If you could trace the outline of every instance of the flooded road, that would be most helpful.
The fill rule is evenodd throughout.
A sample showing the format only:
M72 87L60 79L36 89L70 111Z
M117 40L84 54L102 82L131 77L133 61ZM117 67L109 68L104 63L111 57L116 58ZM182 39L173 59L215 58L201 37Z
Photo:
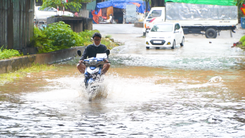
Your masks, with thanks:
M5 85L0 87L0 136L7 137L141 137L180 137L184 138L195 137L245 137L245 92L245 79L244 52L237 48L231 48L232 43L240 39L237 33L232 39L224 33L216 39L206 39L202 36L186 36L186 42L184 47L173 49L154 49L146 50L144 46L144 38L140 37L140 29L132 27L129 32L116 33L111 30L111 32L101 29L102 34L111 34L115 40L123 41L125 44L112 50L110 58L112 64L111 68L106 75L104 83L105 87L104 91L108 96L89 103L85 93L83 79L83 75L79 74L75 67L78 59L56 65L57 69L50 71L31 74L25 78ZM94 26L94 29L106 28L107 26ZM127 25L123 26L128 28L131 26ZM123 27L118 27L124 31ZM112 28L116 26L108 26Z

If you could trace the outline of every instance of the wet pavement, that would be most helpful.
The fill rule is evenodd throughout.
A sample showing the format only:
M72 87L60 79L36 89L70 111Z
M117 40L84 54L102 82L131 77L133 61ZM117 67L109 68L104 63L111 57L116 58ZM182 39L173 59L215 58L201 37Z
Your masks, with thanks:
M245 108L244 104L245 100L244 86L245 80L244 51L238 48L231 48L233 42L237 42L244 33L240 28L232 39L229 32L221 32L217 39L207 39L203 36L186 35L186 39L185 46L174 49L154 49L146 50L144 44L144 38L141 37L141 28L136 28L132 25L94 25L94 29L100 30L103 35L109 34L117 41L124 42L124 45L116 48L111 51L110 60L112 65L105 78L103 91L107 96L89 103L87 98L83 82L83 75L79 74L75 67L78 59L55 65L59 68L55 70L31 74L25 78L5 85L0 87L0 135L4 137L167 137L180 138L199 137L245 137Z

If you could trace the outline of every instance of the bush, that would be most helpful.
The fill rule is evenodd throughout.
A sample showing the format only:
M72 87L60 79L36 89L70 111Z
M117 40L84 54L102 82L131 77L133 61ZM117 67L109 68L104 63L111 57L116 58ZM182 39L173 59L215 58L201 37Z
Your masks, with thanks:
M41 31L38 27L34 27L34 36L32 39L32 44L36 47L38 48L38 52L41 53L46 53L58 50L65 49L69 48L73 46L86 46L93 43L91 40L92 36L95 32L100 32L97 30L86 30L82 32L78 33L74 32L73 31L70 27L70 25L63 23L65 22L60 21L60 22L50 24L47 28L43 28ZM102 38L102 39L101 43L106 45L108 49L111 49L119 44L114 43L109 40ZM112 36L106 36L109 38Z
M119 46L119 44L117 43L112 42L109 38L102 38L101 43L102 44L106 45L109 50L110 48L110 50L117 46Z
M245 46L245 41L241 44L244 46Z
M243 36L242 38L241 36L240 42L243 42L241 43L245 42L245 36Z
M70 28L70 25L63 23L65 22L60 21L60 22L50 24L48 27L41 30L36 27L34 29L34 36L32 40L32 42L34 45L34 46L38 48L38 52L41 53L45 53L63 49L69 48L72 46L82 45L83 40L84 39L80 36Z
M83 46L86 46L94 42L91 41L91 39L92 37L95 32L100 32L97 30L86 30L84 31L79 33L79 34L83 39L83 43L82 41Z
M83 39L83 45L86 46L93 43L91 40L92 37L95 32L100 32L97 30L88 30L84 31L79 33L79 34ZM118 46L118 44L111 42L112 41L108 38L111 38L111 35L108 35L103 37L102 35L101 44L102 44L106 45L109 50L110 48L110 50L116 46Z
M12 57L21 56L21 53L20 55L19 51L12 49L4 49L3 46L0 48L0 59L7 59Z
M240 40L237 44L237 46L241 48L241 49L245 49L245 36L242 36Z
M49 40L52 40L52 44L55 48L56 49L63 49L70 48L72 46L81 45L83 40L81 36L79 36L75 31L74 33L70 26L70 25L64 23L64 22L61 21L57 23L53 23L48 26L48 27L44 29L44 33L47 35Z
M55 49L54 48L51 42L52 42L52 41L48 39L47 35L41 30L37 27L34 27L34 36L31 41L31 43L35 46L33 47L37 47L39 53L42 53L49 52L57 50Z

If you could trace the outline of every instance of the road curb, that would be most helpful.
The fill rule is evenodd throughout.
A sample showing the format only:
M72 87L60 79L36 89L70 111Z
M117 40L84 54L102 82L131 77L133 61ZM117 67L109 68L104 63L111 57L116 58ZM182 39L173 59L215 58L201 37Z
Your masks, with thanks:
M66 60L70 60L77 56L77 50L79 50L84 51L85 47L86 46L77 46L79 47L74 47L67 49L60 50L48 53L38 54L29 55L20 57L3 60L0 60L0 73L5 73L15 71L23 67L27 67L32 65L33 63L44 64L52 64L61 62Z

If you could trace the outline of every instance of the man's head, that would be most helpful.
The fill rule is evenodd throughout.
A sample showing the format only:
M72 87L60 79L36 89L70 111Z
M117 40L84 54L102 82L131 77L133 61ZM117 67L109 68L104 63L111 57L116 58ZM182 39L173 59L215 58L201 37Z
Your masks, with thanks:
M96 46L100 45L101 38L101 34L99 33L94 33L93 35L93 39L94 43Z

